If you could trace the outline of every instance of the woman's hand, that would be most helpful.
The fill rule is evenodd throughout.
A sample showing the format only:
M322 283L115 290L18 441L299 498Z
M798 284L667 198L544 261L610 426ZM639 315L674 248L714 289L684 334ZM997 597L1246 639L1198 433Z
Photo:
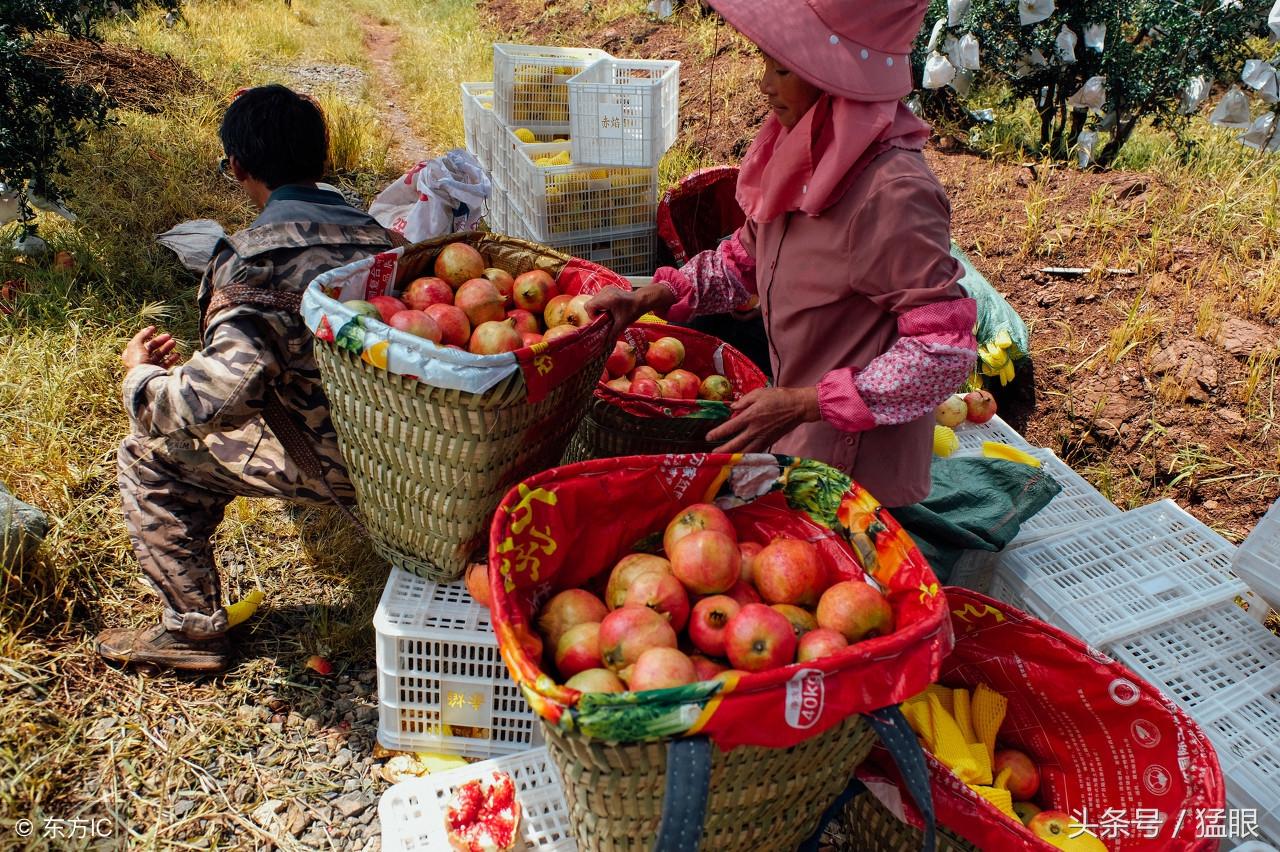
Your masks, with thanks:
M707 440L721 443L715 451L739 453L767 451L776 441L803 423L816 421L821 418L816 387L800 388L763 388L752 391L730 405L731 418L707 434Z
M631 291L624 291L614 287L607 287L587 302L586 309L591 316L606 313L610 316L613 333L617 335L645 314L653 311L662 312L676 301L674 295L667 287L659 284L645 286Z
M178 364L179 354L175 352L176 342L168 333L156 334L156 326L148 326L136 334L127 345L121 356L126 369L130 370L143 364L149 364L167 369Z

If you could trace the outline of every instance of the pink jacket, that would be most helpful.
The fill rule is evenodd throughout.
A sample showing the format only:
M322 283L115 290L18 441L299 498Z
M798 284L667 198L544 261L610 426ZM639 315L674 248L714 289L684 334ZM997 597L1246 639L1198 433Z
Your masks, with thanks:
M701 253L680 269L660 269L654 279L677 294L668 318L680 323L698 315L724 312L758 294L769 340L775 383L781 387L817 387L822 421L801 425L776 443L775 452L819 459L849 474L887 507L902 506L924 499L929 492L934 408L963 384L976 362L976 305L957 283L963 268L950 254L950 208L943 189L919 153L891 147L871 162L838 202L816 217L793 212L766 223L749 222L716 250Z

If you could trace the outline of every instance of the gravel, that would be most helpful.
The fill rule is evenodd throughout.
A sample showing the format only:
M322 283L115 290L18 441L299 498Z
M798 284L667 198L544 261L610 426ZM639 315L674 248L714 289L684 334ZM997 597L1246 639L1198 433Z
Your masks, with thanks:
M367 72L353 66L336 64L313 64L292 66L276 66L268 69L274 73L278 74L295 88L310 94L332 91L349 99L358 99L368 81Z

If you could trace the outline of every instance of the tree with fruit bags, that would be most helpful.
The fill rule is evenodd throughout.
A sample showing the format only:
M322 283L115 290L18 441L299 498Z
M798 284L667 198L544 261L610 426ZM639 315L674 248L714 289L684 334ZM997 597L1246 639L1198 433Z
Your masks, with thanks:
M1247 40L1259 33L1271 4L1266 0L1098 0L1056 4L1050 0L933 0L915 55L925 89L949 87L963 96L983 73L1007 87L1010 100L1031 99L1040 119L1039 145L1043 153L1061 159L1076 153L1083 164L1111 165L1141 120L1150 119L1158 125L1174 126L1199 107L1212 81L1234 76L1245 60Z

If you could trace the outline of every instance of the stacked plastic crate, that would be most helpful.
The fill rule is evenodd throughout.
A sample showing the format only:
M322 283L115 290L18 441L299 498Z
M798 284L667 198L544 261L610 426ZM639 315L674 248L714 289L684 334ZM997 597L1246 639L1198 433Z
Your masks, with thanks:
M468 145L490 172L494 185L488 220L492 230L531 240L598 263L626 275L649 275L653 267L659 160L674 142L678 131L679 62L617 59L600 50L506 44L494 44L494 83L463 85L463 101ZM490 84L493 108L481 116L483 91Z

